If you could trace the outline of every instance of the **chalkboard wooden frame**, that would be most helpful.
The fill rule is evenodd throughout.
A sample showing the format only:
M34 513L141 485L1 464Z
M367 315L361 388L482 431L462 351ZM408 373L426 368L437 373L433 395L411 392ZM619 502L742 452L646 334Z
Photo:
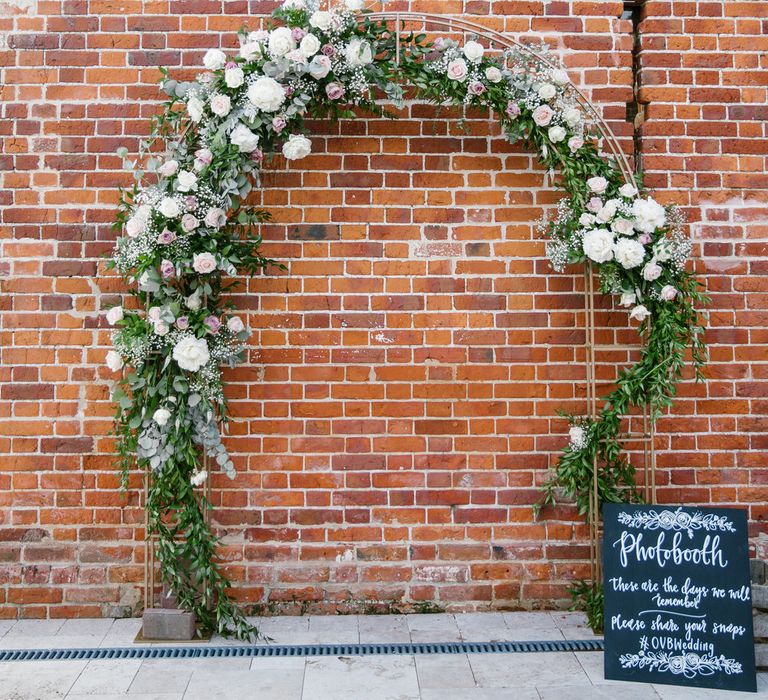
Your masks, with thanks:
M605 679L756 692L756 681L746 511L742 509L605 504L603 509L604 529L603 563L605 595Z

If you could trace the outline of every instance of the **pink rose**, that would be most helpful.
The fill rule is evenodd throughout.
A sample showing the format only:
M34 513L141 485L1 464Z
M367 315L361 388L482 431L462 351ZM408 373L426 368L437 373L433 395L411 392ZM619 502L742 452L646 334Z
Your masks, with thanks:
M272 121L272 127L275 132L279 133L285 128L286 124L285 118L278 117L274 117Z
M263 159L263 152L259 149L255 149L250 155L250 159L255 162L257 163L261 163Z
M321 49L321 53L326 56L329 57L334 55L336 51L334 46L330 44L325 44Z
M146 225L144 220L136 217L128 219L126 223L126 233L129 237L134 238L140 235L145 229Z
M639 242L643 244L644 245L646 245L651 242L651 238L650 234L645 233L638 237Z
M532 115L535 123L539 126L548 126L552 119L555 112L547 105L541 105L535 109Z
M642 274L643 278L647 281L654 281L661 276L663 271L660 265L656 261L652 259L643 267Z
M674 286L670 285L665 285L661 290L660 294L661 298L665 301L670 301L674 300L678 293L678 290Z
M301 28L297 27L292 30L291 34L294 41L299 42L305 36L305 32Z
M328 98L332 100L336 100L340 99L344 96L345 92L345 88L339 83L334 82L328 84L325 89L327 94Z
M176 160L170 159L172 160L165 161L158 169L159 174L164 177L169 177L173 175L177 172L179 168L179 164Z
M167 245L171 243L176 239L176 233L166 228L159 234L157 238L157 242L162 245Z
M218 207L212 207L205 216L205 224L210 227L218 229L222 227L226 222L226 212L222 209Z
M190 211L196 209L198 205L198 201L196 197L191 195L184 198L185 206L189 212Z
M571 152L573 153L577 151L584 145L584 141L582 138L573 136L568 140L567 144Z
M189 326L189 318L186 316L182 316L177 318L175 322L176 327L180 330L186 330Z
M163 279L168 279L174 276L175 272L175 268L173 262L169 260L165 259L161 261L160 269Z
M211 163L213 159L213 155L211 151L206 148L196 150L195 155L195 167L200 170Z
M517 118L521 112L519 105L517 103L510 101L507 105L506 110L506 114L513 119Z
M587 209L592 212L598 212L602 208L603 204L602 200L597 197L592 197L587 204Z
M208 325L209 332L215 335L219 332L222 324L220 319L216 315L211 315L206 318L204 322L207 327Z
M199 224L199 220L193 215L188 213L182 217L181 223L182 227L185 232L190 232L197 228Z
M203 253L195 254L193 257L193 269L200 274L208 274L212 272L216 269L217 265L215 257L211 253L205 252Z
M457 81L463 81L468 76L468 68L466 62L462 59L455 59L448 64L447 69L447 75L449 79Z
M481 95L486 92L486 87L479 81L472 81L469 85L468 91L474 95Z

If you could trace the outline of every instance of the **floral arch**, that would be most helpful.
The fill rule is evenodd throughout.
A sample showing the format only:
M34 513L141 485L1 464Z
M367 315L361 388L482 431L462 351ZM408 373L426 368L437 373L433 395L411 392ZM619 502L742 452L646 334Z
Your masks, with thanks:
M617 296L646 338L641 358L634 366L620 370L616 388L593 416L571 418L570 439L544 489L544 502L551 503L557 487L585 514L603 502L637 498L633 468L621 452L621 421L632 407L646 407L653 421L670 404L689 352L697 377L706 359L696 305L705 301L685 263L690 248L678 216L638 189L629 165L607 126L546 47L530 47L463 20L429 16L430 23L474 33L502 51L493 51L474 39L464 43L401 31L401 21L424 18L423 14L361 12L362 0L350 0L329 11L318 10L316 0L287 0L273 13L274 29L241 34L239 55L229 57L217 48L206 52L203 73L193 82L178 82L163 72L162 88L168 97L136 159L128 162L126 148L120 154L136 177L133 186L122 191L115 227L120 234L111 264L127 281L133 303L108 310L107 321L116 328L106 364L121 375L113 396L117 406L115 435L125 484L136 465L147 474L147 534L155 538L162 577L183 608L195 612L203 628L246 638L258 634L227 595L228 582L216 560L217 539L208 525L207 466L212 461L232 479L236 474L220 433L228 415L220 367L240 361L250 332L225 297L237 272L252 274L277 262L262 257L259 227L268 215L246 203L265 158L274 152L296 161L311 153L311 140L304 135L304 116L338 119L355 116L351 108L377 115L387 114L380 97L401 105L409 88L417 98L440 104L483 107L495 114L507 139L525 141L545 167L559 171L563 196L554 219L546 223L548 257L557 272L569 264L584 264L598 273L602 293ZM598 138L608 146L608 156L601 155Z

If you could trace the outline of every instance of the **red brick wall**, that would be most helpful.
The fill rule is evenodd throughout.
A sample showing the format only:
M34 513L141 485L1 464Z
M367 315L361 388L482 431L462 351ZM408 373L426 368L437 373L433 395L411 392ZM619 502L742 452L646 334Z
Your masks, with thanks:
M313 125L316 155L288 169L278 161L265 173L263 199L276 221L265 229L266 253L287 262L289 271L253 279L236 299L254 329L248 365L230 373L233 421L228 442L240 472L236 481L215 479L216 518L242 599L275 608L364 609L374 603L431 601L446 607L528 606L563 601L567 580L588 574L585 527L568 507L533 522L536 489L565 439L557 408L583 411L583 305L580 274L551 274L534 223L558 196L528 154L499 140L494 122L475 114L462 126L456 115L415 104L397 121L369 120ZM0 617L126 613L138 603L143 566L139 480L125 498L118 493L110 439L109 373L101 366L109 336L99 312L115 301L122 285L103 271L118 184L127 182L114 149L135 146L158 99L156 64L191 73L210 45L232 46L244 20L255 27L274 2L16 0L0 5L2 90L0 222L2 253L0 415ZM659 423L659 498L666 501L737 503L749 506L755 535L766 512L767 258L765 147L765 8L761 2L649 2L641 30L641 101L647 103L637 140L650 187L684 207L697 243L694 251L713 297L709 385L684 385L674 414ZM632 28L617 2L395 0L387 8L463 15L516 36L544 35L563 54L576 83L585 87L631 153L634 145L624 106L632 100ZM605 340L622 339L621 315L603 314ZM610 353L606 362L626 361L627 353ZM610 380L613 364L600 370Z

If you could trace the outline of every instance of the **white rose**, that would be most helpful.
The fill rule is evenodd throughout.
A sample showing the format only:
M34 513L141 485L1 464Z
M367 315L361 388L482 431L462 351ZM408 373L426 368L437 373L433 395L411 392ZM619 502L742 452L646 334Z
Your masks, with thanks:
M623 197L627 198L631 198L638 194L638 190L633 185L629 184L623 184L619 189L619 194Z
M194 472L190 478L191 485L196 486L200 486L206 481L208 474L207 470L200 470Z
M631 269L640 266L643 262L645 255L645 248L640 242L634 239L623 237L616 244L614 250L615 259L621 264L624 269Z
M560 126L554 126L549 128L548 133L549 138L552 143L556 143L560 142L564 140L566 136L566 132L564 128Z
M240 56L247 61L251 61L254 57L259 58L262 54L262 50L261 43L257 41L248 41L241 45L239 52Z
M301 159L309 155L311 151L311 141L302 135L290 135L287 141L283 144L282 151L283 155L289 160L296 160Z
M592 260L599 263L606 262L613 259L613 250L614 238L612 233L605 229L598 228L585 232L583 239L583 249L585 254Z
M226 117L232 109L232 102L227 95L215 94L217 95L211 95L211 111L218 117Z
M285 58L295 63L300 64L306 64L307 59L300 49L297 48L287 54Z
M177 161L172 159L166 161L159 167L158 172L161 176L165 177L169 177L173 175L178 171L179 165Z
M148 309L147 314L147 318L154 323L160 320L160 316L162 312L162 308L158 306L153 306Z
M312 77L318 80L327 76L331 68L331 63L330 58L324 55L315 55L309 65L308 71Z
M345 57L348 64L354 67L368 65L373 61L373 57L371 45L367 42L359 39L354 39L346 45L345 53Z
M292 35L292 30L287 27L279 27L269 32L268 49L271 55L279 57L284 56L297 47Z
M174 346L173 353L173 358L182 369L189 371L196 372L208 362L210 358L208 347L205 339L200 339L189 336L185 336Z
M192 121L196 123L202 120L204 108L203 102L197 96L191 96L187 102L187 111Z
M660 277L663 271L661 267L658 264L655 259L651 259L643 268L642 275L646 281L654 281Z
M316 54L320 50L321 44L319 40L312 33L308 33L301 40L299 48L304 57L310 58Z
M569 79L567 74L565 70L560 69L556 69L552 71L551 76L552 81L557 85L563 86L569 83Z
M200 309L201 305L201 300L200 296L197 291L185 299L185 304L188 309L192 311L196 311Z
M224 74L226 85L231 88L236 88L241 86L244 81L244 72L241 67L227 68Z
M345 0L345 6L348 11L353 12L359 11L363 8L364 0Z
M197 188L197 178L195 174L189 171L180 171L177 176L177 183L176 187L178 191L183 192L195 191Z
M585 212L580 216L579 221L580 224L585 227L592 225L595 221L595 218L593 214L587 213Z
M653 247L653 256L660 262L665 262L672 258L672 254L670 242L668 239L661 239Z
M216 258L209 252L198 253L193 255L193 269L200 274L208 274L214 271L217 266Z
M163 321L157 321L154 325L154 333L159 336L164 336L168 334L170 329L168 325Z
M485 50L481 44L475 41L468 41L463 48L463 54L470 62L477 63L483 58Z
M204 220L207 226L218 229L222 227L226 222L226 212L222 209L218 207L212 207L207 213Z
M316 11L311 16L309 22L310 25L322 31L326 31L330 28L332 20L332 14L326 11Z
M674 286L670 285L666 285L661 289L660 294L661 298L665 301L672 301L678 295L678 290Z
M243 124L239 124L230 134L230 140L233 145L237 146L239 151L245 153L250 153L256 150L259 144L259 136L254 133Z
M538 92L538 96L543 100L548 100L553 98L556 94L556 90L555 86L549 83L544 83L539 87Z
M158 408L153 414L153 420L161 427L165 426L168 422L171 416L171 412L167 409L163 408Z
M146 227L146 222L142 217L134 216L127 220L126 225L126 234L133 239L143 233Z
M206 53L203 59L203 63L206 69L213 71L221 69L226 64L226 55L219 49L209 49Z
M625 236L629 236L634 234L634 227L632 221L621 217L614 219L611 227L613 231L620 234Z
M658 228L663 226L666 220L666 214L664 208L650 197L646 199L636 199L632 205L632 213L635 218L635 228L639 231L647 233L652 233Z
M494 66L489 66L485 71L485 76L488 81L492 83L497 83L501 82L502 78L502 73L500 69Z
M178 203L173 197L164 197L159 204L158 209L163 216L167 218L176 218L182 212Z
M563 110L562 117L565 122L569 127L573 128L579 124L582 118L581 112L578 108L574 107L569 107Z
M114 325L120 321L123 320L124 316L123 308L119 305L108 310L106 316L106 320L110 325Z
M634 320L642 321L651 315L648 309L643 305L638 305L633 308L630 314L630 318Z
M611 220L615 215L617 210L618 200L612 199L606 202L597 212L596 216L599 221L606 223Z
M246 329L243 322L238 316L233 316L228 319L227 323L227 327L230 331L234 333L239 333Z
M120 370L124 365L123 360L119 353L113 350L107 352L105 360L106 364L111 371L115 372Z
M281 84L272 78L265 76L259 78L249 87L247 92L249 101L260 110L266 112L275 112L280 108L285 99L285 92Z
M587 185L591 191L597 194L602 194L606 190L608 185L608 181L604 177L598 176L587 179Z
M637 299L636 294L631 292L625 292L621 294L620 303L621 307L627 307L631 306L636 303Z

